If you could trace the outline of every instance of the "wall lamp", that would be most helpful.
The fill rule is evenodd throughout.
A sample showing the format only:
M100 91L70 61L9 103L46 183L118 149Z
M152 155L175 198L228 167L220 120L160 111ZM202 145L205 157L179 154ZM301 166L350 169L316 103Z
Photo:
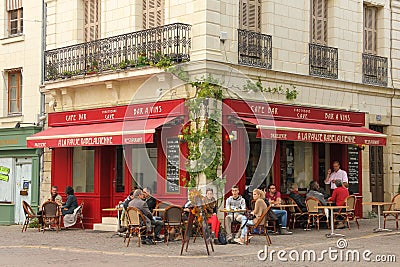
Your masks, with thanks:
M186 142L185 138L184 140L184 135L180 132L178 135L179 144L180 142L181 144Z
M232 142L237 140L237 131L230 131L232 132L226 135L226 140L229 144L232 143Z
M361 151L365 150L366 145L364 144L359 145L357 146L359 151Z

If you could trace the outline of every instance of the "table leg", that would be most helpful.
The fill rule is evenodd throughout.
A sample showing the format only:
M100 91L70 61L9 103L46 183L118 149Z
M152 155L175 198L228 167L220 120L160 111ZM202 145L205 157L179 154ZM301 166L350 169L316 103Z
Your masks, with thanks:
M328 238L331 238L337 236L341 237L345 237L345 235L341 234L334 233L334 224L333 213L334 213L332 209L330 209L330 214L331 212L330 216L331 228L331 232L330 234L326 234L327 239Z
M378 205L377 204L378 208L378 228L374 229L373 232L381 232L385 231L390 232L392 231L389 229L381 228L381 224L380 215L381 211L380 213L380 207L382 206Z

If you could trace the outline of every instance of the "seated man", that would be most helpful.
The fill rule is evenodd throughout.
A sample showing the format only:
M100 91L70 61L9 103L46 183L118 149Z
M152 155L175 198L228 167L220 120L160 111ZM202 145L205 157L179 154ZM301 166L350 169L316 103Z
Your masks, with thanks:
M268 200L269 204L273 206L278 205L282 203L281 195L280 192L277 192L275 184L270 184L268 187L268 192L265 192L265 199Z
M344 206L346 198L349 196L349 193L347 188L343 186L343 184L341 180L337 179L335 182L336 187L333 191L333 192L332 196L327 200L329 200L334 202L336 206Z
M225 207L227 210L236 209L241 210L245 210L246 208L246 204L244 198L241 198L243 197L239 195L239 189L237 185L232 186L232 194L233 195L228 198L227 198ZM232 221L234 220L241 223L243 215L238 213L234 213L234 219L232 214L230 212L225 218L225 228L227 235L227 239L229 243L235 243L234 240L234 236L231 229L232 225Z
M150 237L149 233L151 232L151 225L155 225L154 231L155 237L155 241L160 242L163 240L160 237L160 232L163 225L163 222L154 220L152 214L149 209L147 204L144 200L145 197L141 189L136 189L133 194L133 198L129 203L128 207L134 207L140 210L146 218L147 236L142 242L144 244L153 244L153 242Z
M157 203L156 199L151 195L151 189L149 187L145 187L143 190L143 193L145 197L144 201L145 200L148 206L150 211L153 212L153 209L156 207Z
M319 184L317 181L311 181L310 184L310 188L306 195L306 197L314 197L318 199L321 203L322 205L326 205L327 204L325 199L324 198L324 194L323 194L318 190L320 189Z
M290 188L290 190L289 197L293 199L301 210L301 211L306 212L307 210L307 208L305 202L305 197L299 194L298 189L298 188L297 184L292 184Z

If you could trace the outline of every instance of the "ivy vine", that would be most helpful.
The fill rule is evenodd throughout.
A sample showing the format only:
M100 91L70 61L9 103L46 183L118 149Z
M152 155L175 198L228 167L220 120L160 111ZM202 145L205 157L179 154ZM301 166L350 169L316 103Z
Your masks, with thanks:
M298 92L296 89L296 86L291 84L290 87L285 87L285 88L281 85L280 85L276 87L265 87L263 86L260 78L258 78L258 79L255 83L250 80L247 80L246 84L242 87L244 91L263 92L275 93L285 95L287 100L293 100L297 98Z

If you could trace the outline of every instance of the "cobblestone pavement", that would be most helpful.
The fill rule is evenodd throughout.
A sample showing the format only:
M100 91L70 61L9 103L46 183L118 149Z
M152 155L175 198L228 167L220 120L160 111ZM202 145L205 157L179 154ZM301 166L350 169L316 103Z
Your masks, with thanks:
M181 242L172 242L167 246L161 243L152 246L144 245L137 247L137 239L133 238L128 248L123 242L123 238L116 236L109 232L98 232L91 230L82 230L74 229L41 233L37 232L37 229L28 229L26 233L21 233L21 226L0 226L0 266L119 266L136 266L140 264L163 266L253 266L331 266L350 265L346 261L346 257L353 260L352 251L358 251L360 255L360 261L352 262L352 265L368 266L376 266L378 262L374 261L377 255L385 255L387 260L392 260L387 256L392 255L396 257L396 262L378 263L384 266L397 266L400 259L400 230L387 233L373 233L372 229L377 226L377 219L360 220L360 227L359 231L353 223L351 230L343 229L334 231L346 234L347 248L338 249L337 244L338 238L326 238L325 234L331 231L327 229L305 231L301 229L295 229L293 235L287 236L271 235L273 244L268 248L269 252L283 250L287 253L281 256L289 261L287 262L278 261L277 253L273 254L273 261L269 258L264 261L259 260L258 255L260 250L265 250L265 238L256 236L249 245L236 245L214 246L215 252L207 257L203 239L197 239L195 244L192 239L186 252L180 257ZM323 262L309 261L307 251L315 250L317 261L321 256L322 250L327 250ZM370 250L373 254L367 255L372 262L365 262L362 257L364 250ZM329 258L329 250L336 250L331 258L338 254L339 259L335 261ZM296 250L299 254L300 261L294 261L296 257ZM394 222L389 222L388 227L394 228ZM307 261L301 261L302 254L304 254ZM343 256L340 262L340 252Z

